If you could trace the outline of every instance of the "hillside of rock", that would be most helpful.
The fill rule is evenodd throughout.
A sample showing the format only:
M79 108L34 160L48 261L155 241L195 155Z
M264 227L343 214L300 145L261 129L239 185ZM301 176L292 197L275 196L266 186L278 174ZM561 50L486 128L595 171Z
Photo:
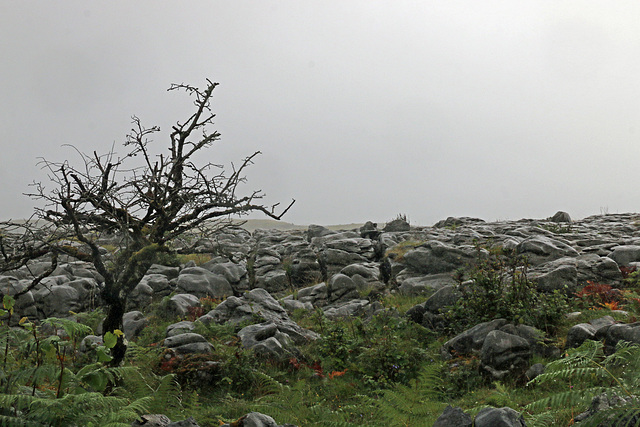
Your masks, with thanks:
M370 318L388 310L379 302L382 295L425 296L421 302L407 312L407 318L437 332L442 313L459 298L457 272L468 269L493 246L527 257L528 276L540 292L572 295L588 283L605 283L615 288L623 286L623 279L640 265L640 214L597 215L574 221L562 211L550 218L489 222L476 218L448 218L430 226L413 226L402 220L392 221L381 228L370 222L358 228L336 231L317 225L291 230L229 228L214 236L186 242L177 249L179 253L206 255L204 262L189 261L177 266L153 265L129 297L123 330L128 340L135 340L148 323L147 308L163 298L167 312L182 320L167 327L163 345L172 357L212 353L212 344L195 331L195 324L242 325L236 335L242 346L262 358L283 361L300 358L300 347L321 337L321 333L300 326L293 319L293 313L321 311L328 320L352 317ZM496 319L478 325L448 340L440 349L443 360L466 354L477 354L483 372L495 380L536 369L531 362L533 356L550 357L564 349L540 347L545 334L529 325L515 324L503 319ZM22 317L38 321L51 317L68 318L74 313L93 310L101 305L102 278L92 265L68 258L33 289L18 296L9 324L16 327ZM640 343L640 325L616 322L611 317L590 323L576 324L567 335L567 348L576 347L588 339L604 339L611 349L620 339ZM45 262L35 262L0 276L0 295L16 295L50 265ZM505 410L505 425L519 425L521 417ZM203 298L220 302L212 309L203 313ZM99 344L102 339L97 332L87 340ZM476 426L490 415L481 412L476 418ZM104 242L105 248L114 243L115 238Z

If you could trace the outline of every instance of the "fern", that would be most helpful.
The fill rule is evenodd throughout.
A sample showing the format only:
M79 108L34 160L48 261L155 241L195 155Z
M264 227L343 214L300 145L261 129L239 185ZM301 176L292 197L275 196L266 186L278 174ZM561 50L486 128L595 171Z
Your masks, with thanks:
M409 385L396 384L392 389L384 391L379 403L380 410L379 415L388 422L388 425L397 426L425 426L432 425L447 404L437 400L443 397L443 380L441 374L444 364L433 363L423 368L417 379L411 380Z
M279 393L266 395L259 399L256 405L252 406L252 409L267 413L280 422L284 422L307 426L338 426L349 427L362 424L353 422L350 418L354 417L354 413L359 413L362 408L357 408L353 405L342 405L338 401L336 409L315 391L315 387L321 387L322 383L313 385L305 381L301 381L292 387L283 387Z
M604 354L603 344L598 341L587 341L577 349L569 350L565 357L548 364L545 372L530 382L528 386L543 384L566 384L565 389L530 404L525 408L531 413L539 412L545 408L573 408L586 409L596 395L621 396L619 405L609 409L599 411L593 416L584 421L581 425L596 425L602 421L617 420L615 425L636 425L636 416L640 420L638 404L636 397L640 391L640 347L624 342L619 343L615 353L608 356Z
M252 389L257 396L263 396L267 395L278 394L284 390L284 386L279 382L275 379L267 374L253 369L252 373L253 379L253 384Z
M523 414L525 417L527 427L547 427L555 424L555 416L549 412L544 412L539 414L529 414L527 413Z
M50 317L42 321L42 324L47 324L52 326L57 329L62 327L72 342L76 342L88 335L93 333L92 329L88 326L84 324L77 322L73 320L60 318Z

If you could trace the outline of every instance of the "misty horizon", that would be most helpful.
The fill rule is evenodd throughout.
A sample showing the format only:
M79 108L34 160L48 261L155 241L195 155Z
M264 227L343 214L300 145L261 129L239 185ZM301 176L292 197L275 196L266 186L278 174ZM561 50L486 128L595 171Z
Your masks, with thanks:
M391 220L401 213L414 224L427 226L447 217L469 216L489 221L547 217L564 210L574 219L605 213L637 212L639 197L633 184L640 176L637 166L640 86L640 3L466 1L390 2L193 1L185 3L69 1L58 5L27 0L0 5L5 64L2 111L1 218L28 218L35 203L24 195L33 181L47 182L46 174L36 165L40 156L51 161L78 160L70 144L85 152L126 152L122 146L135 114L147 127L158 125L164 131L154 137L155 153L167 150L170 126L192 114L190 99L165 91L174 82L204 87L207 78L220 83L213 100L216 128L223 137L202 159L229 166L258 150L263 153L249 170L246 190L263 189L267 205L298 200L283 220L295 224L344 224Z

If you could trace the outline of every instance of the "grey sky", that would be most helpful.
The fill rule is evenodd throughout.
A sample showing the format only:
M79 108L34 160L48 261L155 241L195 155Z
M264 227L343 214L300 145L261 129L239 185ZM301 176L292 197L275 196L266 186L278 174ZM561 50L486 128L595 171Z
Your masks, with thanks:
M71 143L83 151L106 151L115 143L118 151L135 113L146 125L158 125L164 130L191 112L189 99L164 90L173 82L204 86L206 77L221 83L215 95L216 128L223 136L206 160L228 163L260 150L264 153L250 171L247 189L262 188L267 194L266 202L299 200L285 221L300 223L339 223L388 220L403 212L416 224L428 225L448 216L476 216L489 220L547 216L564 209L576 218L607 211L638 211L640 172L640 3L633 1L344 1L50 1L6 0L0 3L1 102L0 107L0 218L29 216L33 202L21 195L32 180L45 178L36 165L39 155L52 160L75 159L73 151L61 145ZM154 139L161 150L167 140L165 132Z

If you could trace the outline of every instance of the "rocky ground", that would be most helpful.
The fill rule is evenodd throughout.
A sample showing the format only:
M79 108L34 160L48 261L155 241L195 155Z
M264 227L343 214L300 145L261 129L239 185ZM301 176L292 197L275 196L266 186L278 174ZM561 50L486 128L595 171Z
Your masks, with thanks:
M401 219L390 222L383 229L370 222L357 229L336 231L313 224L305 230L276 230L231 228L213 237L185 242L181 252L212 254L211 260L198 265L192 261L178 267L152 266L129 298L129 312L125 315L124 333L133 340L147 324L145 308L160 297L168 297L167 309L183 318L206 297L222 300L219 305L199 318L202 323L252 323L237 332L242 345L255 351L259 356L282 359L297 355L297 347L317 337L317 333L300 327L290 316L296 310L322 310L328 319L347 316L370 316L383 310L376 296L391 292L406 295L425 295L425 301L409 311L411 319L426 326L435 325L443 309L460 297L456 292L455 272L473 263L482 253L478 246L498 246L526 256L529 261L529 275L540 291L572 293L588 282L621 285L625 271L640 266L640 214L598 215L573 222L567 213L560 212L548 219L488 222L473 218L449 218L429 227L411 226ZM518 369L532 377L544 367L527 365L542 339L539 331L527 325L513 325L502 318L479 324L446 342L441 351L443 358L474 352L480 355L483 369L498 380ZM101 277L90 264L68 260L33 290L19 297L12 318L13 325L24 316L34 319L61 317L93 308L100 304ZM640 343L640 325L616 323L610 316L592 322L575 325L569 332L566 346L577 346L587 339L604 339L609 347L622 339ZM182 321L167 327L164 346L178 355L211 352L211 346L204 337L194 332L194 322ZM16 294L49 265L43 261L0 276L0 293ZM507 408L478 413L475 426L524 425L520 414ZM451 407L444 412L437 426L471 425L471 417ZM265 414L248 414L244 425L269 426L277 424ZM89 336L85 341L86 346L100 342L101 336Z

